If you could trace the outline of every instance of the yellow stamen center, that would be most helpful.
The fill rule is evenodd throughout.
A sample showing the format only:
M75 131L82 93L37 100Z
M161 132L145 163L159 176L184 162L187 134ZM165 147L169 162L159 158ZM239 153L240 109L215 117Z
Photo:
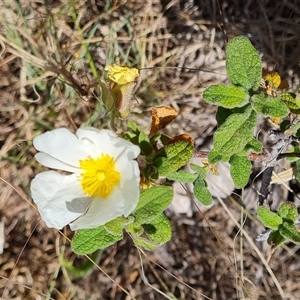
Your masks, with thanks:
M82 171L80 182L85 193L91 197L100 196L105 199L112 191L115 186L120 182L120 174L115 168L115 161L111 156L107 155L103 155L96 159L92 158L88 158L84 160L80 160L80 167Z

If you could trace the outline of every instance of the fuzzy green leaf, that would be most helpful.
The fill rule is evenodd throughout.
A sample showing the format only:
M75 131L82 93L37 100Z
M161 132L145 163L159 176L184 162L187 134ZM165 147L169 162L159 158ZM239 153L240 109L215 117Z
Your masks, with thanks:
M141 191L140 199L138 205L132 214L135 216L135 222L140 224L149 223L165 210L171 202L173 197L173 191L172 187L166 186L157 186Z
M261 81L262 73L261 60L258 53L247 38L242 36L234 38L228 42L226 49L226 67L227 71L230 81L234 84L242 87L247 90L251 90L256 91L259 87Z
M133 240L136 245L141 247L145 249L145 250L149 250L150 251L156 248L157 247L156 243L146 238L141 236L137 237L132 236Z
M273 251L275 249L286 241L286 238L281 235L279 231L280 230L276 230L271 232L267 241L270 246Z
M191 163L190 166L192 170L198 174L199 177L200 175L200 178L205 179L206 177L206 175L207 171L205 167L201 166Z
M278 210L278 215L279 215L284 219L291 221L293 223L295 222L298 216L298 212L296 207L294 203L288 202L282 204L281 205Z
M126 225L131 223L134 222L134 218L132 216L128 218L126 218L122 216L121 216L111 221L106 223L104 226L108 233L119 236L120 235L122 234L123 230L123 229Z
M127 231L128 232L133 236L141 236L143 234L144 230L141 224L133 223L129 224L125 227L126 232Z
M215 163L219 161L228 161L230 157L234 154L238 154L243 151L245 147L249 142L253 140L253 131L257 121L257 117L256 113L252 109L250 105L245 107L243 112L230 115L226 120L217 130L214 135L214 148L210 153L208 158L210 163Z
M258 153L262 151L262 145L260 141L253 139L251 141L247 143L244 149L245 154L249 154L251 152Z
M244 113L245 111L245 107L238 107L231 109L226 108L219 106L216 113L216 119L219 127L220 126L226 121L226 120L229 116L233 114Z
M300 233L297 229L292 222L282 222L284 223L280 225L278 229L281 235L287 239L291 240L292 241L297 244L300 244Z
M162 245L170 240L172 235L172 231L170 223L168 219L162 214L156 217L151 223L145 224L142 225L144 231L142 235L132 235L134 243L137 245L142 247L147 250L152 250Z
M282 101L286 104L292 113L299 115L300 113L300 99L298 99L297 100L296 95L293 94L288 92L283 92L280 97Z
M209 103L214 104L221 106L225 108L230 108L241 107L245 105L249 102L249 95L240 87L238 87L234 85L228 85L221 84L217 85L213 85L206 89L203 95L204 100Z
M266 117L276 118L281 117L279 118L284 117L288 115L289 111L289 110L285 103L279 99L271 97L265 94L256 94L251 98L252 102L252 104L251 102L253 108L257 113L262 115Z
M189 172L182 170L180 170L180 171L168 174L167 177L167 179L181 182L186 183L190 183L195 181L198 176L198 174L189 173Z
M236 188L242 188L246 186L248 182L250 176L251 170L251 162L244 156L233 155L230 159L229 163L231 164L230 170L231 176L234 182Z
M154 165L158 168L158 171L161 176L165 176L176 171L181 167L187 164L191 157L194 151L194 147L190 143L183 141L179 141L166 146L158 153L159 157L154 161Z
M104 226L100 226L92 229L86 229L78 230L74 236L71 243L72 250L77 254L82 255L94 252L98 249L104 249L118 241L123 238L123 233L119 235L112 234L108 232Z
M211 204L212 204L212 197L210 192L207 188L206 186L206 182L199 176L194 183L194 194L197 199L204 205L207 206Z
M220 106L219 106L216 113L216 119L219 127L220 126L221 126L232 113L233 115L233 109L230 109L224 108ZM243 107L242 110L243 111L244 111Z
M277 229L279 225L283 222L282 218L275 213L271 211L267 208L263 206L259 206L257 210L257 212L258 216L266 227L273 229Z

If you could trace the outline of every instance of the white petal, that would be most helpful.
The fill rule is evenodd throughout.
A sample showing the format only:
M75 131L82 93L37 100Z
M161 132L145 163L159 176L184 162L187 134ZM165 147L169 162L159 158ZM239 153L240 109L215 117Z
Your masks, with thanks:
M73 230L92 228L94 228L104 224L118 217L119 216L123 215L124 209L124 200L122 197L122 195L117 188L110 196L105 199L98 197L94 198L86 214L82 216L72 223L70 224L70 228Z
M91 143L96 146L95 147L94 153L89 153L93 158L98 157L102 153L111 155L115 157L115 158L124 153L124 151L129 151L129 159L134 159L139 155L140 151L139 147L117 136L113 131L105 129L98 130L98 129L90 127L82 128L77 130L76 134L83 145L87 145Z
M80 171L80 169L76 167L72 166L69 165L61 161L56 159L49 155L45 153L40 152L35 155L35 159L41 164L44 166L54 169L64 170L65 171L73 173L79 173Z
M99 155L103 153L112 155L113 152L121 149L115 149L114 144L115 139L117 138L116 134L109 130L104 129L100 130L94 128L88 127L86 128L81 128L77 130L76 134L83 145L86 145L93 144L95 147L94 153L89 153L91 157L95 158L99 157Z
M33 200L36 204L43 220L44 220L48 227L53 227L59 229L73 221L84 213L90 203L90 198L85 197L78 181L75 175L63 175L53 171L48 171L39 174L31 181L31 192Z
M116 164L116 167L121 174L120 190L122 194L122 198L124 199L124 210L123 215L126 217L134 210L138 202L140 193L140 172L137 161L130 161L126 163L123 159L119 159Z
M86 158L88 154L85 148L79 141L75 135L65 128L60 128L45 133L41 135L36 137L33 142L35 148L39 151L46 153L55 158L67 164L75 167L79 167L79 160Z
M116 144L115 143L115 147L121 147L125 149L127 153L126 154L129 160L133 159L137 158L137 157L140 153L141 148L137 146L128 141L125 140L121 138L118 138L118 140Z
M132 169L133 177L131 178L125 178L124 183L121 189L122 197L124 200L124 211L123 213L126 218L130 215L137 205L139 200L140 192L140 177L139 175L140 173L138 165L136 161L132 161L127 167L127 170Z
M125 151L124 155L119 157L116 162L116 169L120 172L121 176L121 181L119 185L120 191L124 200L124 211L123 213L125 217L129 216L135 208L139 200L140 190L140 172L139 167L137 162L133 160L128 160L129 152L133 155L131 150L127 150L129 151ZM127 157L125 156L127 153Z

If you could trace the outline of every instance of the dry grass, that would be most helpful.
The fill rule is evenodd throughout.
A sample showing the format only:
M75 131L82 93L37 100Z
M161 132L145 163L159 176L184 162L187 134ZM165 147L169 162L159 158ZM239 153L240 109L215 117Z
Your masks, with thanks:
M298 84L300 35L300 10L296 0L281 1L223 1L221 11L216 1L126 1L54 1L50 2L6 1L0 2L1 44L0 76L0 176L18 190L19 194L6 183L0 181L0 216L5 228L5 246L0 258L0 296L4 299L132 299L165 299L163 293L173 299L216 299L298 299L300 294L300 279L298 246L283 247L272 253L266 244L253 242L262 229L251 214L255 214L256 193L246 190L245 210L231 197L225 201L227 210L218 202L206 211L194 210L192 215L175 215L171 210L167 212L172 221L174 235L171 242L151 253L141 254L128 238L103 252L99 265L113 280L96 268L91 275L77 279L67 272L60 263L63 256L78 265L84 260L71 253L68 241L56 231L45 227L38 214L21 196L30 198L29 189L30 181L41 168L35 161L32 140L34 136L52 128L66 127L73 131L83 124L106 127L108 119L98 98L97 79L103 77L104 66L114 62L140 68L141 74L137 87L131 117L143 127L149 126L148 112L153 105L162 103L180 110L178 120L168 129L174 133L188 133L195 139L197 148L209 144L215 126L214 109L202 101L202 92L207 86L226 80L224 49L226 38L239 34L247 34L259 50L269 67L276 67L294 86ZM243 223L243 235L237 222ZM72 233L67 230L66 235L70 237Z

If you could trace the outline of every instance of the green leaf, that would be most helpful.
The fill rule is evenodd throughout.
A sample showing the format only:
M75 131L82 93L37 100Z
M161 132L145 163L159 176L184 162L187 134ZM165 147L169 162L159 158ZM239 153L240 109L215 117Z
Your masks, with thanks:
M96 267L95 263L98 264L101 257L102 252L103 251L99 249L88 256L92 259L91 260L87 259L79 267L75 266L69 261L62 257L60 257L60 263L65 267L69 274L70 274L75 278L82 278L91 274Z
M233 114L244 113L245 111L245 107L238 107L231 109L229 109L219 106L216 113L216 119L218 123L219 126L221 126L229 116Z
M159 152L159 157L154 161L154 165L158 168L158 171L161 176L165 176L176 171L181 167L187 164L191 157L194 151L194 147L190 143L183 141L178 141L178 142L167 145Z
M122 234L123 230L123 229L126 225L131 223L134 222L134 218L132 217L124 218L126 217L120 216L113 220L109 222L108 222L104 225L107 232L114 235L118 236Z
M251 141L247 143L244 149L245 154L249 154L251 152L258 153L262 151L262 146L261 142L255 139L252 139Z
M215 163L219 161L228 161L230 157L234 154L238 154L243 151L245 147L249 142L253 140L253 131L257 121L257 117L256 113L252 109L250 105L245 107L243 112L230 115L226 120L217 130L214 135L214 148L210 153L208 158L210 163Z
M135 217L135 222L140 224L149 223L165 210L171 202L173 197L173 191L172 187L164 186L156 186L142 191L140 197L139 203L133 213Z
M207 169L205 167L201 166L191 163L190 166L192 170L198 174L198 177L199 175L204 181L206 177Z
M107 231L104 225L91 229L86 229L78 230L74 236L71 243L72 250L77 254L82 255L94 252L98 249L104 249L118 241L122 239L123 234L117 235L112 234Z
M300 244L300 234L297 229L292 222L283 222L279 227L278 229L281 235L287 239L288 239L292 241L297 244Z
M130 120L128 123L128 128L132 130L131 131L135 132L138 131L138 126L137 125L134 121Z
M127 232L131 233L132 236L141 236L144 232L144 230L141 224L133 223L129 224L128 224L125 228Z
M280 97L282 101L286 104L292 113L299 115L300 113L300 99L296 99L296 95L293 94L288 92L283 92Z
M141 236L142 237L134 237L133 235L133 240L136 245L141 247L145 249L145 250L149 250L150 251L156 248L157 246L155 242L153 242L150 240Z
M144 142L146 143L150 143L150 138L149 140L148 134L147 136L144 132L140 132L139 137L139 141L138 139L139 144L143 143Z
M282 236L278 230L271 232L267 241L270 246L273 251L275 249L286 241L286 238Z
M220 126L221 126L231 114L233 114L234 109L230 109L224 108L220 106L219 106L216 113L216 119L219 127ZM244 111L243 107L242 110L243 111Z
M234 182L236 188L242 188L246 186L248 182L250 176L251 170L251 162L244 156L233 155L230 159L229 163L231 164L230 170L231 176Z
M275 213L271 211L267 208L263 206L259 206L257 210L257 212L258 216L266 227L273 229L277 229L279 225L283 222L282 218Z
M228 161L230 157L230 155L229 155L224 158L222 154L217 150L216 149L212 149L209 154L208 157L209 163L216 163L220 161Z
M228 42L226 49L226 67L227 71L230 81L234 84L242 87L247 90L251 90L255 91L258 90L261 81L262 73L261 61L258 53L247 38L242 36L234 38Z
M144 231L142 236L136 236L132 235L134 243L137 245L142 247L147 250L152 250L162 245L170 240L172 235L172 229L169 220L162 214L156 217L151 223L145 224L142 225Z
M293 223L295 222L298 216L298 212L296 207L294 203L288 202L282 204L281 205L278 210L278 215L279 215L284 219L286 219L292 222Z
M212 204L212 197L210 192L207 188L206 186L206 182L199 176L194 183L194 194L197 200L198 199L203 205L207 206L211 204Z
M251 98L252 102L251 104L254 110L258 113L266 117L276 118L281 117L279 118L284 117L288 115L289 111L288 107L280 99L271 97L265 94L256 94Z
M178 181L185 183L194 182L198 176L198 174L193 174L183 170L180 170L180 171L168 174L167 177L167 179L171 180Z
M139 136L138 143L140 146L142 153L146 155L150 155L153 151L154 153L153 149L152 145L151 145L149 137L143 132L140 132Z
M238 87L233 85L229 85L219 84L220 85L215 85L211 86L204 91L203 97L205 101L209 103L214 104L221 106L225 108L230 108L241 107L245 105L249 102L249 95L240 87Z
M296 156L298 156L300 151L299 146L299 144L295 145L289 145L289 149L287 149L286 153L294 154L294 157L290 156L292 157L286 157L286 160L290 162L290 163L299 161L299 158ZM294 167L293 170L293 174L296 178L294 179L297 179L297 167ZM298 133L297 136L298 138ZM285 131L284 129L283 131Z

